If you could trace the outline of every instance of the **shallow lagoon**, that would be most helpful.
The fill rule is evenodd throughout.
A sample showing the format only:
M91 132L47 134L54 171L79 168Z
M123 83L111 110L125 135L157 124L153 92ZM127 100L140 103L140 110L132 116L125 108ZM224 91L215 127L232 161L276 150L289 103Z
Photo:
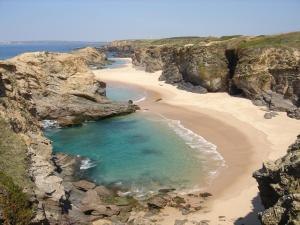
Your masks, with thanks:
M83 156L88 159L82 161L81 169L84 178L92 180L100 184L112 185L116 185L138 195L156 191L161 188L175 188L178 190L194 190L206 186L219 168L223 165L223 160L216 150L216 146L204 140L202 137L195 134L181 125L179 121L170 120L159 115L146 111L129 115L117 117L95 122L90 122L86 123L82 126L60 129L50 129L45 131L46 136L53 141L54 151ZM127 101L130 99L137 101L146 97L146 92L117 84L108 84L107 91L107 96L113 100L122 101Z

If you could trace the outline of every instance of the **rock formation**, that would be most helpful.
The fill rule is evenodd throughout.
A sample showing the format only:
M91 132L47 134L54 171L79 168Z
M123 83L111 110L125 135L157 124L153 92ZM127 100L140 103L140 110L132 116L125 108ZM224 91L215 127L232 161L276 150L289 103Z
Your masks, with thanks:
M114 115L133 112L134 108L132 105L113 103L105 97L105 83L95 79L94 75L88 68L86 64L88 60L77 53L76 54L56 53L41 52L37 53L26 53L0 64L2 77L4 81L11 80L10 84L4 83L6 89L6 93L9 93L9 89L14 81L15 89L19 92L24 93L26 98L34 103L35 116L40 120L56 120L60 126L65 126L83 122L84 120L98 119Z
M100 69L107 64L107 59L106 55L102 52L99 51L95 48L90 47L86 47L86 48L79 49L72 52L73 55L77 55L81 57L86 63L90 68L95 69Z
M52 162L52 147L50 141L43 137L41 120L55 120L61 126L67 126L81 123L85 121L134 112L136 107L131 104L122 104L109 101L105 96L105 83L96 80L93 74L88 68L87 64L90 58L86 59L80 54L39 52L35 53L26 53L6 61L0 61L0 123L2 131L1 138L1 146L0 169L5 171L9 177L14 177L15 182L27 192L35 208L33 221L38 223L69 224L69 217L61 211L68 199L62 178L58 174L55 166ZM91 56L94 62L98 60Z
M135 66L142 67L149 72L162 71L160 79L184 89L191 91L200 93L225 91L235 95L241 95L250 99L256 104L268 106L271 110L287 112L290 117L300 119L299 101L300 91L300 48L299 44L300 32L295 32L286 34L270 36L247 37L241 36L233 36L217 38L210 37L206 38L174 38L155 40L115 41L106 50L122 52L123 48L130 48L132 52L131 57Z
M260 217L262 224L267 225L287 224L294 225L300 224L300 136L298 136L296 142L289 147L286 155L279 159L273 162L267 162L263 164L263 168L257 171L253 174L259 185L260 195L266 210L261 213Z

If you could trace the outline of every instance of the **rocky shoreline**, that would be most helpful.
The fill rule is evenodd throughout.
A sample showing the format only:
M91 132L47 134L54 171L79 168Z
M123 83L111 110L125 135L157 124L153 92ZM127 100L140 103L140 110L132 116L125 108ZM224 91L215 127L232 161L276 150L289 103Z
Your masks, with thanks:
M98 81L88 67L91 63L100 62L104 64L106 57L94 49L76 51L71 54L65 53L52 53L46 52L26 53L5 61L0 61L0 117L2 130L6 130L7 136L12 138L6 143L4 139L1 148L1 156L14 155L10 158L0 157L0 168L8 176L13 178L15 184L23 188L33 205L33 216L32 223L45 224L69 224L69 215L62 213L62 203L67 201L67 192L63 184L64 180L58 174L55 166L52 162L52 149L51 142L44 137L42 130L42 120L56 121L59 126L68 126L80 124L87 120L95 120L113 116L131 113L137 109L136 105L113 102L107 99L105 95L105 83ZM94 56L87 59L86 54ZM6 196L0 194L0 199Z
M148 72L163 71L159 79L162 80L186 90L199 93L216 92L227 92L232 95L236 95L248 98L252 100L254 104L260 106L264 105L275 111L287 112L288 116L298 119L300 118L299 99L300 55L299 46L292 41L300 34L296 32L275 36L250 37L238 36L234 36L226 38L200 38L196 43L194 39L183 38L167 39L148 41L150 40L122 41L115 41L101 50L105 52L110 51L122 56L131 57L134 65L143 68Z
M63 153L58 153L53 156L53 161L56 167L56 171L58 175L62 180L62 185L64 186L66 194L66 199L60 201L63 212L67 217L66 222L73 224L89 224L93 222L99 224L103 221L110 224L140 224L140 220L145 224L152 224L159 216L160 210L166 207L172 207L180 210L183 216L184 215L205 209L206 206L205 201L212 195L209 193L203 193L182 195L177 193L175 189L162 189L152 196L142 199L138 198L129 194L123 194L128 192L117 186L104 186L82 179L77 173L83 159L79 157L67 155Z
M244 41L244 37L233 37L228 40L206 41L202 44L178 46L160 45L142 47L129 41L115 42L100 51L90 48L72 52L71 54L42 52L34 53L26 53L6 61L0 61L0 124L5 142L1 146L0 170L6 172L27 194L33 210L32 224L125 224L157 224L160 219L158 212L165 207L178 208L183 215L206 209L205 200L210 197L209 193L180 195L174 190L165 189L145 200L138 200L131 196L124 196L118 189L98 185L86 180L78 180L76 173L81 159L63 154L52 155L52 146L50 141L44 137L42 130L42 120L62 127L82 124L88 120L95 120L134 112L138 107L130 102L128 104L113 102L105 97L105 83L96 80L89 68L100 68L108 62L102 51L115 51L118 56L132 56L133 62L136 66L143 67L150 72L162 70L162 74L160 79L184 89L200 93L224 91L249 98L257 105L267 105L270 110L287 112L289 116L299 119L299 87L300 55L298 49L285 46L254 48L236 48L236 42ZM286 156L272 163L266 163L262 169L253 174L259 184L261 197L267 210L261 213L260 217L263 224L299 224L299 216L299 139L295 144L290 147ZM266 120L276 116L276 112L269 112L265 116ZM209 221L198 221L198 224L209 224ZM185 224L185 220L176 222L176 224ZM6 196L0 192L0 200Z
M289 117L300 119L299 101L300 61L300 46L293 41L299 39L299 32L279 35L252 37L235 36L226 38L200 38L196 39L182 38L155 40L117 41L106 47L102 51L112 51L119 55L132 58L133 64L138 68L142 68L148 72L162 71L159 79L168 83L189 91L204 94L208 92L227 92L234 96L245 97L252 100L253 104L260 106L267 106L268 110L264 115L264 119L271 119L276 116L278 112L286 112ZM300 218L299 195L300 191L299 136L297 141L289 147L287 155L273 162L265 162L262 168L253 174L258 183L261 198L266 210L258 214L261 221L264 225L287 224L300 224Z

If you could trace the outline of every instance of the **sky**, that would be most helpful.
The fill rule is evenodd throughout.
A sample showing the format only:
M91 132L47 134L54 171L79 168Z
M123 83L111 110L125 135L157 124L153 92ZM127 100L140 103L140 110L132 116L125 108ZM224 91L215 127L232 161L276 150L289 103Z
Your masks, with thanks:
M0 0L0 41L26 41L49 40L82 41L107 41L124 39L156 38L182 36L218 36L239 34L248 35L273 34L294 31L300 31L300 0L174 0L50 0Z

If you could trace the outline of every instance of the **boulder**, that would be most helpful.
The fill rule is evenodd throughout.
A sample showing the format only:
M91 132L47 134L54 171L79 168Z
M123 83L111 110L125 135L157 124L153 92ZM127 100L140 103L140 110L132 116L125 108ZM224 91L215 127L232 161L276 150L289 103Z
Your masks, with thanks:
M286 155L275 161L265 162L260 170L254 172L253 176L257 180L263 205L265 206L266 210L260 213L260 218L263 225L288 224L300 224L300 151L300 136L298 136L296 142L289 147Z
M79 180L81 181L73 182L73 185L78 189L84 191L88 191L95 188L97 186L93 183L85 180Z
M94 190L96 191L99 196L111 196L113 194L112 191L111 191L104 186L97 186Z
M163 197L159 195L158 195L151 197L148 201L147 199L147 204L149 209L160 209L164 208L167 205L168 201Z

